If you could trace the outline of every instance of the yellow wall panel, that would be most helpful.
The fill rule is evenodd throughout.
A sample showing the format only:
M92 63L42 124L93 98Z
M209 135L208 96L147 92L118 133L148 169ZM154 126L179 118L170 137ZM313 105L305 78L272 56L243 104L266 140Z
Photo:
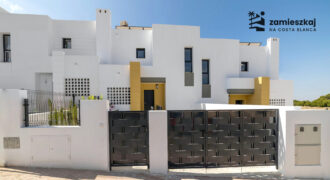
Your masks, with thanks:
M248 100L251 95L239 95L235 94L233 95L229 95L229 104L235 104L236 102L236 100L243 100L243 104L248 104Z
M131 92L130 101L131 102L130 109L132 111L138 111L142 110L141 105L141 87L140 62L130 62L130 94Z
M144 110L144 90L154 90L154 105L155 105L154 109L156 109L157 106L161 106L164 111L165 107L165 83L142 83L141 88L141 97L142 101L141 102L141 110ZM157 86L158 84L158 88L157 90Z
M259 78L255 78L254 82L255 86L254 90L254 94L249 98L248 103L248 104L261 105L269 105L270 82L270 78L268 77L257 77Z
M233 94L229 95L229 104L235 104L235 101L238 100L243 100L243 104L263 105L269 105L270 87L270 78L268 77L258 77L254 79L254 94L250 95L243 95L245 94L239 95Z

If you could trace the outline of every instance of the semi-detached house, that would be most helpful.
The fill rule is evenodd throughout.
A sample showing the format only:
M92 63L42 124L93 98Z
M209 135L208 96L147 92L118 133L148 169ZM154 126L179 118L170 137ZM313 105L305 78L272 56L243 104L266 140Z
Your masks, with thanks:
M244 42L233 39L209 39L200 37L200 27L196 26L165 25L155 24L150 27L144 27L130 26L124 21L113 29L111 22L111 11L104 9L96 9L96 21L80 21L54 20L46 15L15 14L0 10L0 88L5 89L18 88L45 91L61 92L67 95L86 96L94 95L106 97L118 110L173 109L197 109L204 103L283 105L293 105L293 81L279 80L279 38L268 38L266 46L260 43Z

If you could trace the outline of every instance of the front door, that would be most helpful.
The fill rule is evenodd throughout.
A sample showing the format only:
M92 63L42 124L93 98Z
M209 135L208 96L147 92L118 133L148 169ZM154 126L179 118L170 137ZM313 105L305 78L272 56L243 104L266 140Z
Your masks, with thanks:
M36 76L36 90L46 92L52 92L53 90L53 82L52 73L37 73Z
M144 110L153 110L154 108L154 90L144 90Z
M236 99L235 104L243 104L243 100L237 100Z

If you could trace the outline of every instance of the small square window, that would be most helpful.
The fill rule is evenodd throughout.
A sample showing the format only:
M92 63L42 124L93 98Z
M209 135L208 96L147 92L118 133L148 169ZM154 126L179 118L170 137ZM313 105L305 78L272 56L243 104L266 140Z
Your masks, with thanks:
M316 132L318 131L318 127L313 127L313 131Z
M241 71L243 72L247 72L248 70L248 62L241 62Z
M304 127L300 127L300 132L304 132Z
M137 48L136 51L136 58L145 58L145 48Z
M71 49L71 38L63 38L63 49Z

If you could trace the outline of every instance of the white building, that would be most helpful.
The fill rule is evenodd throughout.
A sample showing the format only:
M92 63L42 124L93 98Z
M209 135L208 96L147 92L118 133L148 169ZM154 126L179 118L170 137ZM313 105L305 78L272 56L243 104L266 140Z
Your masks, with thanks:
M212 39L200 38L200 27L194 26L163 25L155 24L150 27L137 27L129 26L124 22L112 30L111 25L111 12L107 9L96 9L96 21L76 21L54 20L45 15L12 14L0 9L0 89L19 88L48 91L62 92L68 95L74 94L84 96L94 95L108 98L119 110L143 110L144 106L162 109L193 109L199 107L201 103L211 103L293 105L293 81L279 80L279 38L269 38L265 47L258 43L246 43L231 39Z

